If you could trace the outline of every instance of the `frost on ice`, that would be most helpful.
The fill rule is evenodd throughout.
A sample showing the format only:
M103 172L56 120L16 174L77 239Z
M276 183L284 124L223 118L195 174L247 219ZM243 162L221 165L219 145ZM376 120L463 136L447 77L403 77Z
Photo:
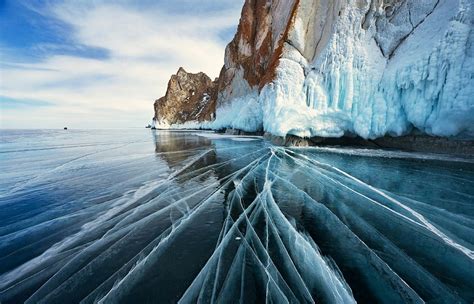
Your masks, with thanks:
M431 135L474 137L474 3L469 0L443 0L405 1L383 5L383 1L369 1L364 5L358 5L355 0L347 4L322 2L317 5L309 0L302 0L299 5L295 21L290 30L274 80L263 88L257 98L262 111L260 116L254 108L255 100L254 94L247 100L252 106L252 111L238 111L228 106L223 107L217 112L218 127L241 127L246 130L256 130L260 128L275 135L285 135L339 137L347 133L357 134L365 138L374 138L386 135L398 136L408 133L414 128ZM241 97L222 104L244 104Z

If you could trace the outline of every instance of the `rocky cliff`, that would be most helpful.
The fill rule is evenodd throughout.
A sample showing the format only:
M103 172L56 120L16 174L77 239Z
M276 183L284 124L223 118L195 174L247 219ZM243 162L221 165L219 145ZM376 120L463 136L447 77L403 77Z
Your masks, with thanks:
M209 120L216 106L216 119L202 126L215 129L231 128L246 131L265 131L276 136L323 137L359 136L368 140L386 136L402 136L413 132L432 136L474 138L474 2L470 0L246 0L236 35L226 49L223 67L217 82L199 81L200 92L207 92L211 101L204 111L200 110L201 94L193 99L188 87L184 90L177 88L177 80L170 80L171 92L155 105L156 118L165 117L168 123L179 123L189 120Z
M153 127L168 127L174 124L181 124L190 121L194 121L199 122L212 120L214 116L217 97L217 91L218 85L217 80L213 81L205 74L201 72L196 74L186 72L183 68L179 68L178 72L169 79L167 90L165 96L155 101L154 106L155 114L153 120Z
M467 0L255 0L246 0L237 34L226 50L224 66L220 75L216 126L237 128L249 131L262 129L277 136L296 135L302 137L338 137L354 133L364 138L378 138L386 135L401 136L416 129L428 135L474 137L474 61L473 0Z

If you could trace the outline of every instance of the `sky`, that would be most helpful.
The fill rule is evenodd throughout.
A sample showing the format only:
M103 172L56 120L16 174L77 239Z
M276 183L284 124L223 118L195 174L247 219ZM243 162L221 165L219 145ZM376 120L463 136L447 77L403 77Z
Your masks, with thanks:
M217 77L223 64L225 47L234 35L244 0L31 0L0 0L0 128L103 128L143 127L152 120L154 100L164 95L169 78L182 66L189 72L203 71L212 78Z

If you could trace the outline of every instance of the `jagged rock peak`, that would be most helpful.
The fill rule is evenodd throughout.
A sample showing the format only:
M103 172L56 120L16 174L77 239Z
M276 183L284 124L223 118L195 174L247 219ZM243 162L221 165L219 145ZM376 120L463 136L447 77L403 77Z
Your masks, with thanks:
M197 121L199 122L213 119L215 111L217 96L217 79L213 81L204 73L200 72L195 74L186 72L184 68L180 67L176 74L172 75L168 83L166 94L154 102L155 115L153 120L155 127L166 126L177 124L181 124L188 121Z

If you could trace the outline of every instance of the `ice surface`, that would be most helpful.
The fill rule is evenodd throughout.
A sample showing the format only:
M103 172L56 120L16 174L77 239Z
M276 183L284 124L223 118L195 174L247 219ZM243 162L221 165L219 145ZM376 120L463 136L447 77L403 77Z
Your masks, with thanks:
M233 136L214 135L208 132L154 131L150 134L141 130L128 131L110 131L97 134L91 131L32 134L1 142L2 156L5 160L0 197L0 302L54 303L75 302L89 303L142 302L221 303L240 299L244 302L403 303L411 302L470 303L474 300L474 163L470 160L377 150L329 148L290 149L272 146L256 136L250 141L235 141ZM29 146L33 138L41 139L34 151Z

